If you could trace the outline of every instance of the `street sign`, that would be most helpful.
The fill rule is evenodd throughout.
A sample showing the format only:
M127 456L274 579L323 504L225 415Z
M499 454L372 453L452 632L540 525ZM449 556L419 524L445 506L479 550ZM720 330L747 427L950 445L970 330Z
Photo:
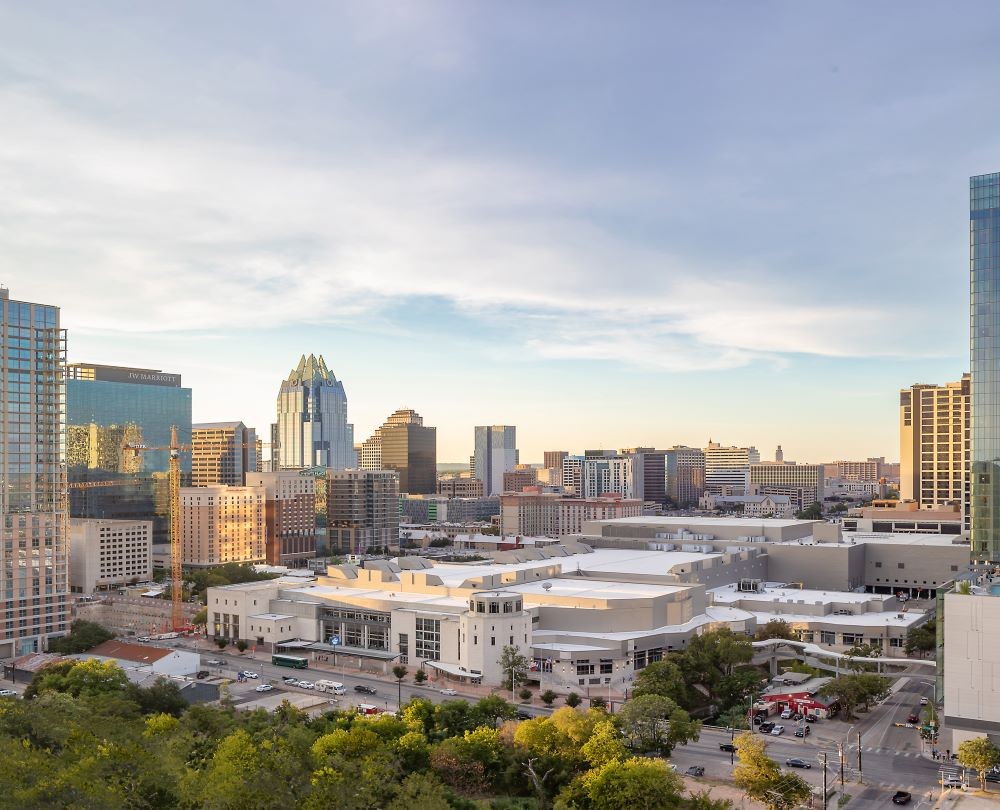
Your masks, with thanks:
M330 646L340 646L341 641L339 636L331 636L329 642Z

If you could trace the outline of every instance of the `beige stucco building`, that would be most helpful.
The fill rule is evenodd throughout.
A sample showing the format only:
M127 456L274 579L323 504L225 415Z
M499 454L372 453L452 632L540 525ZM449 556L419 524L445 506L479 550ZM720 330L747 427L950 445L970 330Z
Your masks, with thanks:
M184 565L197 567L218 565L231 562L265 563L265 490L264 486L236 487L214 485L203 487L182 487L180 492L181 506L181 534Z
M116 590L122 586L152 580L153 569L152 552L152 521L127 520L79 519L70 519L70 592L80 594L91 594L97 591Z

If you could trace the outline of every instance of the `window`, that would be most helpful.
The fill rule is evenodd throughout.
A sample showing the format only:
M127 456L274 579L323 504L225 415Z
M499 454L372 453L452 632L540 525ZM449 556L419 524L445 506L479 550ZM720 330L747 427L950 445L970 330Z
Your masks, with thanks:
M904 638L889 638L889 648L900 648L904 646Z
M898 569L903 569L905 568L905 564L901 562L896 564Z
M415 654L418 659L424 659L437 660L440 656L440 621L435 619L417 618L415 624Z
M577 676L586 675L594 675L594 665L587 662L578 662L576 666L576 672Z
M827 645L834 645L836 642L836 636L835 632L831 631L820 631L820 643Z
M865 643L862 633L848 633L846 632L842 634L843 642L844 646L852 646Z
M881 568L882 566L882 562L880 561L876 561L875 564L875 568Z
M488 612L491 614L495 614L499 613L499 603L495 602L489 603L489 608Z

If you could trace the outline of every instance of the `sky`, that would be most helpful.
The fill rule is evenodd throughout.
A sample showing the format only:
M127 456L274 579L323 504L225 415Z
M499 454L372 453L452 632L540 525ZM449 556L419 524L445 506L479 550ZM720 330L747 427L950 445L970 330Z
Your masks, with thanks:
M0 2L0 279L16 299L58 304L69 335L69 361L132 365L181 373L193 392L195 421L242 420L266 437L280 383L304 353L321 354L345 386L359 443L397 407L414 408L438 429L438 461L467 461L476 424L516 424L522 461L540 461L544 450L721 443L757 446L767 460L781 443L787 460L898 459L898 389L914 383L955 381L968 367L968 176L1000 170L1000 50L994 45L1000 7L993 3L625 2L172 2Z

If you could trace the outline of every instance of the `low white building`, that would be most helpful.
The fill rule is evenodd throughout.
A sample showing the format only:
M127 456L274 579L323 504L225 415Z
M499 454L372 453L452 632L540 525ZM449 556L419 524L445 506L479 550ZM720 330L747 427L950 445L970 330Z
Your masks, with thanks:
M152 580L153 568L152 541L152 522L139 520L81 519L72 518L70 522L70 558L69 575L71 592L88 595L100 591L117 590L123 586Z
M699 501L701 508L709 510L728 510L741 511L744 518L775 518L786 519L794 517L794 508L790 497L786 495L722 495L710 493L705 493Z
M88 651L74 656L83 660L96 659L102 661L113 661L134 679L140 680L149 675L178 676L192 675L199 670L200 658L198 653L184 650L163 648L149 645L125 643L112 640L104 642Z

